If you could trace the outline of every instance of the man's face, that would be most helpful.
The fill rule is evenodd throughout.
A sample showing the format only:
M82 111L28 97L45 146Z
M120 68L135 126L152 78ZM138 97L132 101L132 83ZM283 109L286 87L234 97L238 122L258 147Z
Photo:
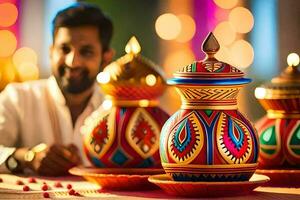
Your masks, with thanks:
M67 93L76 94L81 93L85 91L91 87L94 83L96 77L100 70L102 61L102 48L99 40L98 31L97 27L88 26L79 27L69 28L63 27L59 28L56 32L53 46L51 47L50 54L51 61L52 71L55 77L62 92Z

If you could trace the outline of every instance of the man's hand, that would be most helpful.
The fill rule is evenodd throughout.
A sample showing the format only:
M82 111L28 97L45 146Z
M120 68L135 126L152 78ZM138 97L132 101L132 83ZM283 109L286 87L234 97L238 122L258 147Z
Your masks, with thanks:
M53 176L64 175L68 174L68 170L73 167L80 164L81 160L77 149L76 146L72 145L66 146L55 144L53 145L48 147L43 151L36 153L34 158L31 162L26 164L28 165L32 170L36 172L40 175L49 176Z

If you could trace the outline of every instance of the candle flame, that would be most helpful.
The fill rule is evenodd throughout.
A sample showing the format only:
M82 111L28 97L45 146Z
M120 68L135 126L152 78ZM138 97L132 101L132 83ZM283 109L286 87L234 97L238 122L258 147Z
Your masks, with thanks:
M289 66L295 66L299 65L299 55L296 53L290 53L287 58L287 62Z
M125 48L125 52L128 53L138 54L141 50L141 47L135 36L133 36L128 42Z

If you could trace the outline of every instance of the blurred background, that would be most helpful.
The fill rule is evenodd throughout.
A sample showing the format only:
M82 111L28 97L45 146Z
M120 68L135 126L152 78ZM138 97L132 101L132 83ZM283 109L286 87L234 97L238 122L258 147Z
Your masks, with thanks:
M105 13L111 17L115 27L112 46L116 51L115 59L125 54L124 47L132 35L136 36L142 48L141 54L156 63L163 68L168 78L172 77L172 73L181 67L189 64L195 60L200 60L204 58L201 48L202 42L209 32L213 31L221 46L220 50L217 55L218 59L235 66L244 71L247 77L252 78L252 83L244 87L239 96L239 108L254 122L266 113L254 97L254 88L280 73L287 65L286 58L291 53L300 53L300 0L294 0L163 0L116 0L112 1L102 0L87 0L85 1L99 5ZM0 92L9 82L20 82L42 78L47 78L51 73L48 55L48 50L52 40L51 35L51 22L57 11L74 3L74 0L0 0ZM169 88L161 99L164 109L171 114L180 107L180 100L174 88Z

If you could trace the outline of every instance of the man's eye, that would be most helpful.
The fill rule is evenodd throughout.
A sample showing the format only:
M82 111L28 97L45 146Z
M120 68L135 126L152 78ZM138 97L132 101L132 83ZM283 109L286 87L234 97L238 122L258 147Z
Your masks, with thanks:
M94 54L95 53L91 50L85 49L83 50L81 50L80 53L82 56L88 56L86 57L90 56L93 56Z
M69 53L70 52L70 48L66 46L62 46L64 47L61 47L61 51L65 54Z

